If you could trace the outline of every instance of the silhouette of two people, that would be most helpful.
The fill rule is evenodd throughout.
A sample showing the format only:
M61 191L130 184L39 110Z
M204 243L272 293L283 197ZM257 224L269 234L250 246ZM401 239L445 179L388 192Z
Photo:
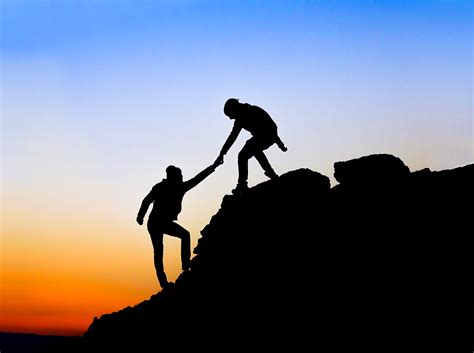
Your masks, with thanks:
M265 175L271 179L279 178L273 169L263 151L267 149L275 143L282 151L286 152L287 148L278 135L277 125L266 111L257 106L246 103L240 103L238 99L231 98L226 101L224 108L224 113L232 120L234 120L234 125L232 130L224 144L221 150L217 161L223 163L225 155L236 140L242 129L249 131L252 136L246 143L238 155L238 182L236 188L231 191L235 194L240 194L248 189L247 181L248 177L248 159L255 157L263 169Z
M224 144L215 162L192 178L184 182L181 169L171 165L166 168L166 178L155 185L143 200L136 218L137 224L142 225L149 206L153 203L153 207L148 219L147 228L152 241L154 252L154 263L158 280L162 288L166 288L169 284L163 265L163 236L167 234L181 239L181 262L183 271L189 270L191 252L190 245L190 233L184 228L175 222L182 208L182 201L185 194L214 172L217 166L223 163L225 155L236 140L242 129L249 131L252 135L238 154L238 182L236 188L231 191L235 194L239 194L247 190L248 168L248 159L255 157L268 177L272 179L279 178L271 166L263 151L276 143L283 152L288 150L278 135L277 126L268 113L258 106L241 103L236 98L229 98L224 105L224 112L234 123L233 129Z
M163 235L167 234L181 239L181 257L182 271L189 270L191 253L190 234L187 230L175 222L182 208L182 201L185 194L214 172L220 162L216 161L210 166L206 168L194 177L184 182L181 169L171 165L166 168L166 178L154 186L142 201L136 220L142 226L144 217L151 203L153 203L153 207L148 219L147 226L152 241L154 252L154 263L158 280L162 288L166 288L169 284L163 265Z

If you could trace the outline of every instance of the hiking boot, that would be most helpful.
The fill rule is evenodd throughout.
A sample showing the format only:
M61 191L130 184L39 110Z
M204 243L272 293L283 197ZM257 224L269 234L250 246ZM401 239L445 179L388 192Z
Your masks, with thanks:
M232 191L233 194L236 195L241 194L245 192L249 189L247 185L247 183L238 183L236 187Z
M265 172L264 174L269 178L273 180L278 179L279 177L273 170L271 171Z

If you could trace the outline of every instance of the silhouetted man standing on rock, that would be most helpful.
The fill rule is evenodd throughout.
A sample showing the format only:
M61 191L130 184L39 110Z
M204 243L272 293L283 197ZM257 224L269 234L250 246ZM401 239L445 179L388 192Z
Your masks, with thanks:
M166 288L169 284L164 270L163 261L163 235L166 234L177 237L181 239L181 254L182 270L185 271L190 268L190 259L191 255L190 244L190 233L184 228L175 222L182 208L182 201L185 193L192 189L210 175L221 162L217 160L213 165L208 167L191 179L183 182L183 178L181 169L171 165L166 168L167 177L153 187L149 193L143 200L136 219L138 224L142 225L144 217L151 203L153 203L153 208L149 216L147 226L152 242L154 250L154 261L157 277L162 288Z
M265 172L265 175L272 179L279 177L271 166L263 151L276 143L281 150L285 152L287 148L278 136L277 130L277 126L268 113L260 107L244 103L240 103L236 98L229 98L224 105L224 112L230 119L235 120L233 128L222 148L216 162L222 163L225 155L236 140L242 128L250 132L252 136L246 143L238 155L238 168L239 174L237 187L231 191L235 194L242 193L248 189L247 183L248 173L248 159L255 157Z

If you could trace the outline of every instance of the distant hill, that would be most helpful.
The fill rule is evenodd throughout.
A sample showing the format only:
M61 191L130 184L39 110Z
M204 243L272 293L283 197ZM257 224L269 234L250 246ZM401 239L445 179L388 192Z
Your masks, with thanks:
M36 353L49 352L53 349L58 349L58 347L71 347L69 346L77 347L80 342L80 337L56 336L18 333L6 333L0 332L0 352L17 353Z
M240 196L224 196L220 209L202 231L192 262L191 270L180 275L173 286L132 307L94 319L83 338L80 351L108 351L141 347L140 352L162 352L184 349L266 351L283 348L289 351L367 351L439 351L454 352L457 345L471 346L470 284L472 280L470 266L474 164L443 171L424 170L411 172L399 158L389 155L372 155L353 160L335 163L334 175L339 184L331 188L327 177L309 169L294 170L282 175L279 179L261 183Z

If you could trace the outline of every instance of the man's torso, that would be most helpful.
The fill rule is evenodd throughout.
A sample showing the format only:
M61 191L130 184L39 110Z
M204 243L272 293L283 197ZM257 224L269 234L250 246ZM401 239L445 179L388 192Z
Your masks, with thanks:
M183 198L186 191L184 183L176 184L178 183L170 183L166 180L164 180L154 186L152 192L154 193L155 199L152 210L150 214L150 220L162 220L171 221L176 220L181 211Z
M238 124L244 129L250 132L254 136L258 138L273 138L277 133L277 127L275 123L266 111L259 107L248 104L245 104L242 112L236 120L236 124Z

